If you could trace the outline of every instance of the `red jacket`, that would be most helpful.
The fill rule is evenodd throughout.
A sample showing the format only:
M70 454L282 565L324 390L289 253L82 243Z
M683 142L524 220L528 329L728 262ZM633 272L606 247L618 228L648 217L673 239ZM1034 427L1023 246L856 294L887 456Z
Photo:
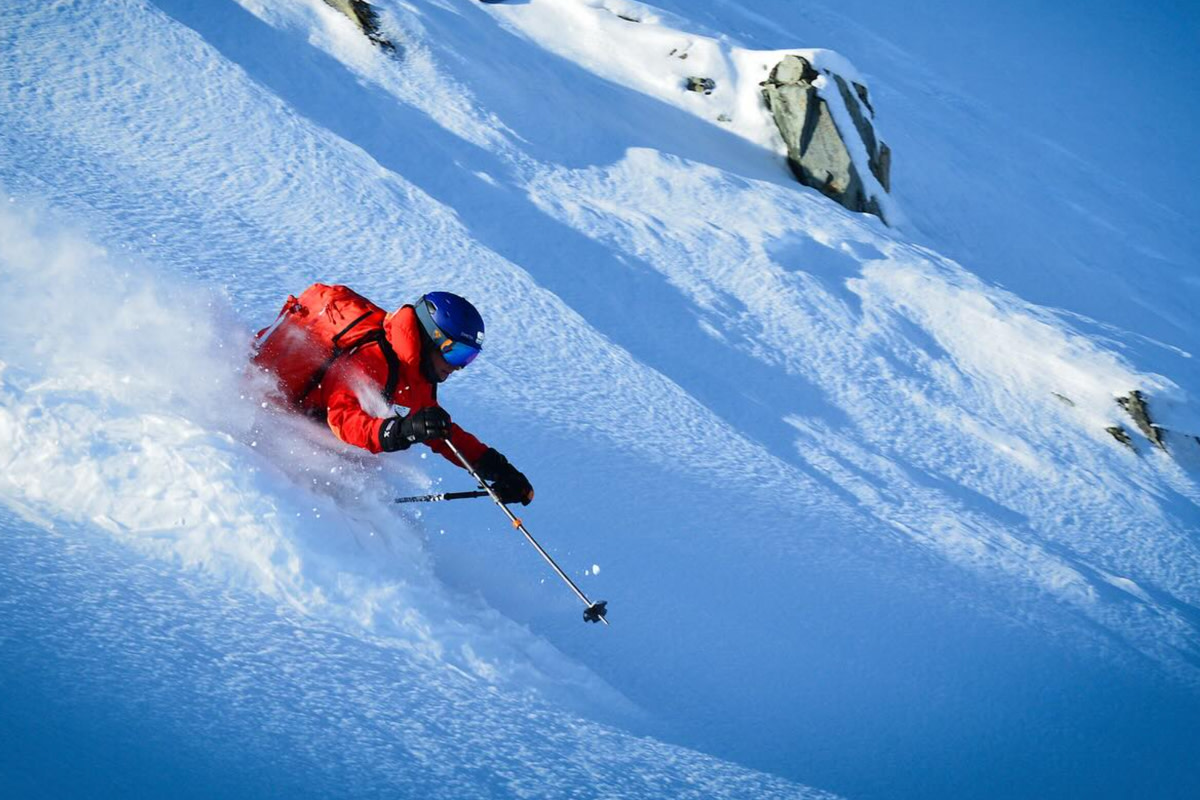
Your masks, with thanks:
M398 405L404 414L437 404L437 385L426 378L421 369L421 334L413 306L405 306L384 317L384 332L399 361L400 373L393 393L385 405L382 395L388 376L388 365L381 346L375 343L367 344L335 361L317 388L304 399L303 409L317 416L324 416L331 430L340 440L376 453L381 451L379 436L385 419L396 412L385 406ZM450 440L470 463L475 464L488 447L458 425L452 423ZM425 443L456 466L460 466L442 440L432 440Z

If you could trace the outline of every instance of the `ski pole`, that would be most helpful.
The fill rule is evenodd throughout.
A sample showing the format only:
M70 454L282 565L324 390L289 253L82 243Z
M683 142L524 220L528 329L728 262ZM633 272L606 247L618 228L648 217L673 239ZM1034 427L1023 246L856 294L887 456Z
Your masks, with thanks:
M477 490L475 491L450 492L442 493L395 498L394 503L436 502L452 500L467 499L487 496L488 492L484 490Z
M495 491L482 480L472 466L449 440L445 438L444 442L450 451L462 465L509 518L514 528L520 531L539 553L586 606L583 617L586 622L602 622L609 626L606 616L606 601L592 602L557 564L526 529L522 521L511 512L501 501Z

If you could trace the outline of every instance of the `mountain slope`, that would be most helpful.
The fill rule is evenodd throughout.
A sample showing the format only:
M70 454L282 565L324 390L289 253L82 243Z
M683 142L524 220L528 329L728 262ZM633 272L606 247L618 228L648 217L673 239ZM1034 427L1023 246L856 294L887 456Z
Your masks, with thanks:
M1183 796L1199 779L1183 757L1197 733L1197 461L1188 439L1124 450L1103 429L1128 422L1113 397L1138 387L1175 435L1194 433L1194 319L1181 312L1194 290L1180 277L1147 323L1108 300L1125 286L1115 264L1131 247L1155 251L1166 265L1196 252L1163 211L1142 210L1102 237L1114 187L1042 146L1011 182L979 179L991 166L954 150L1000 148L1005 136L969 127L975 109L918 104L939 86L919 71L871 82L884 134L897 150L897 229L843 210L792 181L770 141L725 130L669 93L622 80L659 69L641 38L624 50L588 50L589 28L551 23L552 9L579 21L626 11L671 36L706 36L723 49L722 32L635 3L379 3L383 27L401 54L391 59L324 3L162 1L4 11L3 124L3 268L15 302L3 319L3 493L13 534L5 575L41 551L48 575L81 573L74 596L109 580L46 533L57 528L119 573L111 591L146 598L109 612L140 632L178 614L228 663L270 652L251 682L267 695L227 724L268 756L273 746L238 727L313 695L331 698L275 723L293 769L317 769L325 752L350 765L311 792L473 795L806 795L798 781L851 796L1049 795L1072 785L1099 795L1156 788ZM455 469L409 454L382 460L347 451L323 432L260 408L261 384L241 374L251 329L269 323L283 297L315 280L346 282L387 306L439 287L468 295L488 320L488 353L444 388L449 411L531 475L539 495L524 519L592 596L611 601L611 630L583 629L571 597L487 505L449 504L404 516L388 498L428 487L467 488ZM143 686L207 680L216 708L238 709L240 670L192 667L196 653L170 636L125 662ZM36 582L15 582L26 667L47 659L94 670L39 626L51 604ZM1024 192L1049 172L1084 224ZM79 626L103 653L117 635L79 598ZM744 50L778 51L765 23L741 32ZM230 614L224 592L256 609L253 625ZM779 780L681 749L678 744L785 777ZM174 729L192 735L203 705L196 701ZM520 770L557 759L560 764L528 785ZM1001 763L1017 774L1005 789L988 783ZM152 658L166 658L169 678L148 680ZM950 132L919 140L929 118ZM173 587L199 581L194 604ZM1046 268L1023 269L1036 251Z

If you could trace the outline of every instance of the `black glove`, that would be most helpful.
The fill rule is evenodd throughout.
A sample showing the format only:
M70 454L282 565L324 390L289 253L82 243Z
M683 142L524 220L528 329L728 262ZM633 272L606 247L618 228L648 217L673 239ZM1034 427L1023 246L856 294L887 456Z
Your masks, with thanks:
M406 417L393 417L385 421L380 431L380 446L383 451L390 452L407 449L411 444L432 439L443 439L449 437L451 421L446 411L439 406L431 406L412 412Z
M519 502L526 507L532 501L534 494L533 487L525 476L508 462L504 456L493 448L489 448L474 465L477 474L486 481L492 481L491 487L504 504Z

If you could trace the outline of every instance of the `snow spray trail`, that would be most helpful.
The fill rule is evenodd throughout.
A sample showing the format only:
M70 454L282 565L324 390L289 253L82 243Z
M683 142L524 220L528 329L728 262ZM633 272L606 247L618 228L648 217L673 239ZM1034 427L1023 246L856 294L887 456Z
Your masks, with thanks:
M0 365L0 498L38 517L98 527L147 556L209 574L358 635L383 636L393 646L446 663L486 680L565 688L621 705L600 681L478 603L448 596L435 578L419 529L394 509L389 499L399 490L428 488L428 479L409 466L358 456L315 425L273 412L261 401L262 378L244 373L250 333L232 319L221 294L151 278L137 266L38 220L32 213L5 208L0 216L0 255L7 291L0 336L5 356Z

